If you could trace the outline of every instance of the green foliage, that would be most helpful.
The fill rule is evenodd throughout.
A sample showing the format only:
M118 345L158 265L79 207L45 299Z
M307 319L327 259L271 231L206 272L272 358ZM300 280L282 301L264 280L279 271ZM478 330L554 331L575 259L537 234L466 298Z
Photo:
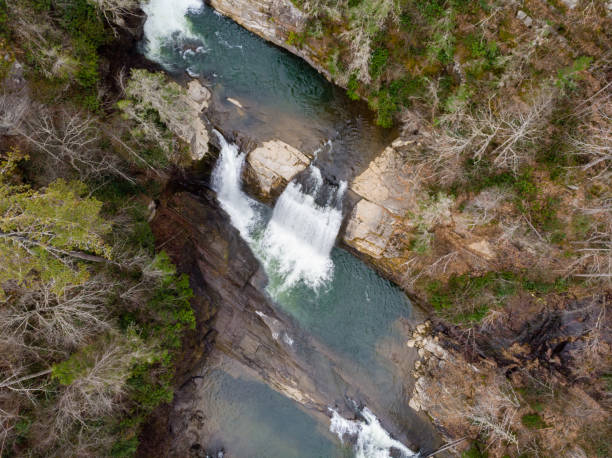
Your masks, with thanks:
M472 95L472 91L466 84L462 84L457 87L453 93L445 100L444 105L445 110L449 113L454 113L459 111L467 105Z
M563 227L558 217L561 201L558 197L550 195L546 196L538 185L531 168L526 169L517 175L507 172L492 175L486 172L493 169L488 167L486 161L482 164L477 164L469 160L466 164L466 177L469 182L469 189L478 192L486 188L497 186L511 188L515 193L514 203L518 211L525 215L533 225L539 230L550 233L554 243L561 243L565 237L564 233L559 232Z
M521 421L523 425L530 429L542 429L548 427L544 421L539 414L535 413L526 414L521 417Z
M384 88L379 91L378 92L376 97L369 100L369 106L373 109L377 111L377 117L376 121L377 125L385 128L389 128L393 126L393 118L395 113L399 110L399 106L394 101L388 89Z
M436 311L451 315L451 320L457 323L478 323L487 313L491 305L499 304L502 299L515 293L516 288L514 275L508 272L488 272L481 276L472 276L468 274L458 275L453 275L445 286L439 281L430 282L427 286L430 302ZM469 300L476 300L476 303L464 310L462 305L466 305ZM491 297L484 303L477 303L480 299L485 297L486 292Z
M412 32L415 26L413 16L408 12L403 12L400 16L400 26L401 30L405 32Z
M153 294L148 305L155 313L156 320L150 326L149 332L162 341L165 348L175 349L180 347L182 334L185 329L195 329L195 318L190 303L193 293L189 285L189 281L186 275L176 275L176 269L165 252L161 252L155 258L152 268L164 273L159 285Z
M348 97L352 100L359 100L360 98L359 93L358 95L359 86L359 82L357 78L356 74L352 74L347 84L347 93Z
M306 38L304 34L299 33L292 31L290 31L286 40L286 43L290 46L294 46L300 48L305 44L305 40Z
M341 73L342 68L339 61L340 51L337 47L329 55L326 64L326 66L332 77L333 77Z
M111 457L118 458L130 457L135 456L138 449L139 442L137 437L129 437L131 438L121 439L114 443L111 449L110 454Z
M62 385L66 386L71 385L74 381L85 373L85 371L93 366L95 362L95 353L96 347L93 345L89 345L72 354L69 358L52 366L52 378Z
M474 276L469 274L457 275L452 275L446 284L436 280L429 282L426 286L429 301L438 314L449 319L457 324L473 324L481 321L492 307L502 306L506 299L516 294L521 290L535 294L561 293L567 291L568 281L562 278L550 282L526 277L523 273L519 274L507 271L501 272L488 272L482 275Z
M527 216L532 224L537 228L547 232L553 232L561 228L561 223L557 215L560 202L560 199L554 196L543 196L541 191L538 187L531 169L528 169L519 175L513 185L515 191L517 196L515 203L518 210Z
M446 7L446 0L417 0L415 3L420 13L424 16L427 21L432 22L440 18L444 14Z
M10 21L7 8L6 0L0 0L0 39L6 40L9 36L9 29L8 25Z
M481 451L481 446L478 442L474 442L469 449L462 452L461 457L462 458L487 458L489 454L485 451Z
M558 71L557 78L555 83L559 89L571 91L577 89L577 82L582 79L581 72L587 70L593 59L587 56L582 56L577 59L569 66Z
M436 23L430 38L427 44L427 48L426 52L431 61L437 61L442 65L448 65L453 62L456 40L455 31L456 25L454 12L451 10L446 10L443 15Z
M496 72L503 67L500 59L501 53L497 44L493 41L486 41L483 37L474 35L469 35L463 40L470 53L470 59L467 63L466 68L467 76L472 79L480 79L486 74L490 72Z
M401 108L410 106L410 97L419 95L423 89L423 80L419 78L404 77L393 81L388 85L382 88L376 93L376 97L370 98L369 103L371 108L377 110L377 124L383 127L388 128L392 127L395 114L400 111Z
M50 184L45 190L33 191L26 186L14 185L7 181L16 166L16 156L11 156L0 165L4 173L0 177L0 254L4 261L4 267L0 272L0 285L10 279L20 284L29 285L38 279L52 283L52 291L60 295L68 285L84 283L88 276L83 263L73 261L69 252L76 250L106 257L110 257L110 249L105 245L102 235L109 231L109 226L100 216L101 202L89 197L82 197L86 192L86 186L79 182L68 183L61 179Z
M374 49L370 59L369 70L370 75L373 80L377 80L381 76L385 69L387 65L389 58L389 51L385 48L379 48Z

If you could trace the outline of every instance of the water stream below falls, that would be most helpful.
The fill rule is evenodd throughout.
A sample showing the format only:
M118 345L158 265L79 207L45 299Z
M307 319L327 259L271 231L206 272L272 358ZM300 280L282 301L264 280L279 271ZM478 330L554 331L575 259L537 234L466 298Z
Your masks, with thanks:
M279 138L306 152L320 151L312 165L288 184L272 209L252 199L242 189L241 176L246 154L216 131L221 149L211 180L219 203L266 272L267 282L261 285L281 313L294 323L287 327L262 312L256 312L277 339L303 365L328 404L326 409L310 409L280 394L226 354L223 363L210 368L204 388L206 426L212 449L224 449L230 457L410 457L421 447L430 449L438 441L429 425L408 408L414 355L404 345L415 321L421 318L402 292L348 252L334 245L343 219L342 205L348 182L390 141L391 133L373 126L371 115L363 106L349 101L346 96L299 59L267 43L195 0L151 0L142 7L148 15L143 52L179 78L182 71L206 79L212 87L218 117L213 121L227 131L237 131L255 141ZM238 99L243 105L242 110L227 101L227 97Z
M332 393L331 397L343 403L343 396L367 403L367 407L354 406L361 419L354 421L344 418L330 406L332 417L330 428L341 440L353 437L356 457L386 457L392 448L402 456L412 456L413 452L386 432L371 409L382 411L388 416L395 416L405 424L410 415L407 411L403 379L408 378L411 362L403 348L412 311L411 305L403 293L347 252L334 246L342 218L342 199L346 186L344 181L337 186L325 182L317 168L312 166L288 185L272 210L242 192L240 177L245 158L236 145L227 142L219 133L215 132L222 147L213 175L212 183L220 204L264 267L268 280L266 290L283 311L293 317L304 332L321 344L314 344L306 338L272 330L307 363L321 387Z

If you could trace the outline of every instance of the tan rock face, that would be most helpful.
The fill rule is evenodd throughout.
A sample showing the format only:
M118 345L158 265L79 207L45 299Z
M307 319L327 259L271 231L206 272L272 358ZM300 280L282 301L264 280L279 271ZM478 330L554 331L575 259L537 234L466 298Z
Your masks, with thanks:
M387 147L368 167L365 171L354 180L350 187L351 189L362 197L385 208L390 212L399 215L403 215L410 205L409 191L409 183L403 181L401 171L402 165L398 159L396 151L391 147Z
M169 124L169 128L181 138L190 144L191 158L196 161L202 159L208 152L209 133L205 123L200 116L203 111L207 109L211 98L211 92L197 80L193 80L188 83L187 93L187 97L183 97L189 111L187 118L190 121L185 124L179 125Z
M260 191L264 196L268 197L275 191L283 187L310 164L310 159L305 155L295 148L279 140L270 140L254 150L248 155L247 160L252 175L257 183L256 184Z
M208 108L209 102L211 98L211 93L206 87L202 86L198 80L193 80L188 83L187 91L188 99L189 97L188 103L196 110L200 112Z
M362 198L355 206L352 213L344 235L345 242L359 251L375 258L380 258L383 254L393 231L393 218L388 211L379 205Z
M344 236L345 243L363 253L377 259L384 257L395 226L405 215L408 209L414 205L414 200L411 196L409 181L403 178L402 165L398 159L398 155L394 148L389 146L350 184L350 189L363 198L354 208L349 220Z

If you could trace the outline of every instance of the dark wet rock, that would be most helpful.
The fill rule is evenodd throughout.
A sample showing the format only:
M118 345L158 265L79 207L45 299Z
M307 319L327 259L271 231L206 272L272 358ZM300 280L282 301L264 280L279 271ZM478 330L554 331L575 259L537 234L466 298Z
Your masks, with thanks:
M187 336L177 370L175 398L171 406L162 406L152 416L142 435L139 456L199 456L206 451L198 444L205 444L206 421L199 410L198 401L206 369L207 357L213 349L223 353L242 364L274 389L304 405L321 412L325 411L326 401L318 399L314 382L289 352L286 344L279 342L271 329L270 322L280 326L291 326L270 305L260 286L265 285L265 277L249 248L229 222L227 216L218 206L211 191L204 189L197 195L184 189L170 190L160 201L152 226L158 248L166 251L175 263L179 271L188 274L194 294L192 304L196 317L196 330Z

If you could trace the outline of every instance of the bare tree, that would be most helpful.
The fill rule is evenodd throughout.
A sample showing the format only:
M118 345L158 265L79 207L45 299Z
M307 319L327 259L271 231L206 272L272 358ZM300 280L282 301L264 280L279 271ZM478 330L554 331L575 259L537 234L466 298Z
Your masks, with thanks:
M82 360L78 372L71 373L69 380L63 380L57 392L57 401L46 408L46 415L41 415L32 426L32 434L37 438L35 442L39 448L50 449L59 444L70 449L70 453L80 456L99 455L100 451L111 445L112 437L95 425L98 420L106 416L119 414L125 407L124 400L128 392L127 380L130 376L133 364L152 355L152 351L133 333L129 332L125 337L111 332L98 338L94 345L90 346L85 354L79 356Z
M94 4L95 4L108 23L114 26L115 25L124 28L126 27L125 18L127 17L136 15L139 8L139 2L136 0L89 0Z
M510 384L504 379L498 377L495 382L479 392L475 399L475 403L467 413L467 417L481 432L486 434L488 438L488 446L504 443L511 444L518 448L519 442L516 434L513 430L514 424L520 405L520 403Z
M78 62L72 57L69 49L53 44L63 42L61 32L54 26L50 16L45 11L39 11L34 15L28 10L26 5L18 0L7 0L6 5L10 14L10 21L7 22L13 31L30 50L30 54L36 61L41 72L48 77L63 77L75 75L78 69Z
M111 341L94 356L90 367L80 376L62 390L57 403L55 421L55 426L60 436L64 435L73 423L84 425L89 420L113 413L122 408L120 401L126 393L126 381L131 373L130 369L133 363L145 355L144 349L133 349L133 346L125 342ZM142 345L142 341L137 344Z
M486 158L490 160L495 167L517 173L521 166L530 160L530 146L539 139L548 121L554 102L554 91L545 87L537 95L531 104L522 109L510 109L506 107L497 107L490 104L486 109L474 112L466 111L458 115L454 113L441 118L440 127L428 135L423 136L424 149L416 149L409 158L412 162L425 163L430 171L429 178L441 183L450 183L464 179L462 170L464 162L469 158L477 163Z
M42 282L36 287L29 288L20 295L0 309L0 336L2 340L14 337L34 342L38 341L55 348L73 348L85 340L110 326L105 317L105 305L109 294L115 285L107 279L103 278L95 278L80 285L72 285L65 288L63 293L59 295L53 291L53 284Z
M587 124L582 136L575 136L569 139L576 155L587 161L581 168L592 175L592 179L608 181L612 178L612 110L611 106L612 98L612 81L587 101L587 109L591 109L591 119ZM577 114L579 118L585 115L578 110Z
M3 87L0 96L0 135L13 135L17 134L22 124L24 118L29 109L30 104L30 100L25 90L14 91L10 91Z
M490 189L485 189L473 198L465 207L465 211L469 216L469 227L481 226L488 224L496 218L499 207L500 204L508 198L508 193L500 188L492 188Z
M612 285L612 212L608 213L609 220L606 224L594 228L589 236L584 240L576 243L577 247L578 259L569 268L574 272L574 276L581 277L592 281L599 280Z
M18 132L24 137L37 149L45 154L57 165L65 164L78 173L80 179L85 179L107 175L116 175L133 182L133 180L122 171L118 156L106 151L99 146L100 138L98 134L99 128L95 119L88 115L82 115L78 112L70 112L63 110L56 115L43 107L37 107L36 112L22 127Z

